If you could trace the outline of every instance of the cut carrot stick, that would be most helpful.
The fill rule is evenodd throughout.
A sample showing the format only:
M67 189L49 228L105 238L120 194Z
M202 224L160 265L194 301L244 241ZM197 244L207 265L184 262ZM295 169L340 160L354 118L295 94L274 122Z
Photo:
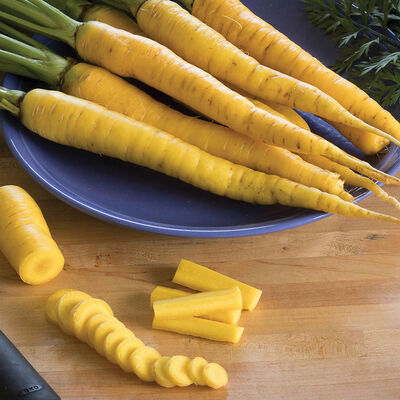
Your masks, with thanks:
M157 286L151 293L151 306L152 308L155 301L187 296L193 293L161 286ZM201 316L203 318L217 321L235 325L237 324L240 318L241 314L241 310L235 310L231 311L219 312Z
M241 292L237 286L228 289L199 293L177 298L155 301L153 304L155 318L159 320L165 320L182 319L195 316L201 316L209 313L233 310L242 310L242 297Z
M261 296L262 291L227 276L195 263L184 259L182 259L173 278L173 282L192 289L202 291L218 290L236 287L240 289L242 296L244 309L254 310Z
M153 329L157 329L187 335L198 337L211 340L234 343L238 343L243 333L244 328L215 321L207 320L202 318L192 317L192 318L169 320L159 320L154 317L152 325Z

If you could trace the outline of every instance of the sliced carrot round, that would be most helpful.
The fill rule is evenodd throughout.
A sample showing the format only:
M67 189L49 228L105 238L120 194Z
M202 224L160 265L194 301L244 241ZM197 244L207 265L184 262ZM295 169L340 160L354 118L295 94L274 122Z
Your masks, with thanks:
M71 326L71 311L77 303L91 298L91 296L83 292L79 291L72 291L63 295L57 302L56 307L57 319L60 327L65 333L73 335L74 333Z
M169 379L166 373L166 365L169 360L172 357L164 356L158 359L153 365L153 373L155 380L160 386L168 388L174 387L176 386L174 382Z
M100 299L92 298L83 301L75 305L70 314L71 327L76 337L80 340L86 342L87 340L87 332L84 327L89 318L94 315L101 313L109 315L111 317L113 316L113 312L110 306L104 301Z
M214 363L210 363L204 367L203 372L203 378L206 385L212 388L217 389L224 386L228 383L228 375L226 371L223 367L218 364Z
M203 371L204 367L209 363L202 357L196 357L192 360L191 360L188 366L187 370L190 377L193 381L195 384L204 386L205 382L203 376Z
M116 354L116 349L119 344L124 340L130 337L135 337L134 333L126 327L121 327L109 333L105 338L103 347L105 354L106 358L111 362L115 364L117 363Z
M93 337L95 331L100 324L109 320L118 320L114 317L110 317L109 315L105 314L95 314L88 319L84 327L84 328L86 332L86 339L87 337L86 343L93 347L92 342L91 344L90 338Z
M153 371L152 369L153 365L161 356L159 352L155 349L148 346L140 347L131 354L130 359L132 370L141 380L148 382L154 381Z
M58 301L64 294L75 291L74 289L61 289L51 295L48 299L46 303L46 315L49 321L55 324L57 324L58 323L56 305Z
M166 364L166 373L169 379L178 386L183 387L193 384L193 380L191 378L188 373L188 365L191 360L185 356L181 356L177 355L179 356L174 356L170 358Z
M140 347L144 347L145 345L140 339L134 336L135 337L130 337L126 339L119 343L115 351L115 358L117 363L121 369L128 373L132 372L132 369L130 361L130 357L134 351Z
M117 329L126 326L122 322L113 318L100 324L95 330L89 337L90 342L96 350L100 355L105 356L104 347L104 342L107 335L111 332Z

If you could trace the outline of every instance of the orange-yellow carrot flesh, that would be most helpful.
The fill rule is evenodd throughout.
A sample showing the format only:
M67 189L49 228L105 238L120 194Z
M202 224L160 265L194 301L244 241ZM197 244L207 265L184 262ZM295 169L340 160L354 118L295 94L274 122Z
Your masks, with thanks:
M189 318L189 317L206 315L210 313L237 310L242 310L242 297L240 289L236 286L231 288L226 289L193 294L186 296L163 300L158 300L153 303L154 315L157 320L168 320Z
M397 138L400 138L400 125L393 116L365 93L354 85L329 69L272 26L255 15L238 0L194 0L192 14L220 33L227 39L256 59L262 64L315 86L333 98L353 114L367 123L389 133Z
M211 340L233 343L238 343L243 333L244 328L238 326L196 317L192 317L190 318L170 320L169 319L161 320L154 318L152 326L155 329L162 330L187 335L198 337Z
M190 292L179 290L161 286L158 286L152 291L150 301L152 307L154 302L160 300L170 299L174 298L187 296L191 294ZM241 314L241 310L228 310L230 311L212 313L208 314L202 316L203 318L236 325L240 318Z
M52 238L49 229L41 211L34 199L23 189L16 186L9 185L0 187L0 250L5 256L20 277L22 281L29 284L36 285L45 283L55 278L61 271L64 265L64 258L56 243Z

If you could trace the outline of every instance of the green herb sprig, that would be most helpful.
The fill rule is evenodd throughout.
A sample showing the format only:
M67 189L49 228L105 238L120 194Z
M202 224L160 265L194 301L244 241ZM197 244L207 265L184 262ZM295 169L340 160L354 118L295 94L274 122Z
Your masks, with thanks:
M340 59L331 67L338 73L344 74L351 80L384 106L390 106L400 101L400 0L303 0L307 5L306 10L312 23L327 33L338 45L341 51Z

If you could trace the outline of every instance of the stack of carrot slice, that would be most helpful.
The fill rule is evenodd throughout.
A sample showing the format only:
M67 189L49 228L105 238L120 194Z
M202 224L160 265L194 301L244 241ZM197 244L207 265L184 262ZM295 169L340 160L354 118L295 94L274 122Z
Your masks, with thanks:
M208 363L203 357L197 357L192 360L184 356L163 356L155 349L144 344L134 333L115 317L111 308L106 302L100 299L93 298L85 292L69 289L62 289L52 294L48 299L46 306L47 319L58 326L66 333L75 336L92 347L101 355L105 357L111 362L120 366L125 372L134 373L142 380L146 382L156 382L163 387L186 386L193 384L208 386L215 389L225 386L228 382L228 375L223 367L215 363Z

